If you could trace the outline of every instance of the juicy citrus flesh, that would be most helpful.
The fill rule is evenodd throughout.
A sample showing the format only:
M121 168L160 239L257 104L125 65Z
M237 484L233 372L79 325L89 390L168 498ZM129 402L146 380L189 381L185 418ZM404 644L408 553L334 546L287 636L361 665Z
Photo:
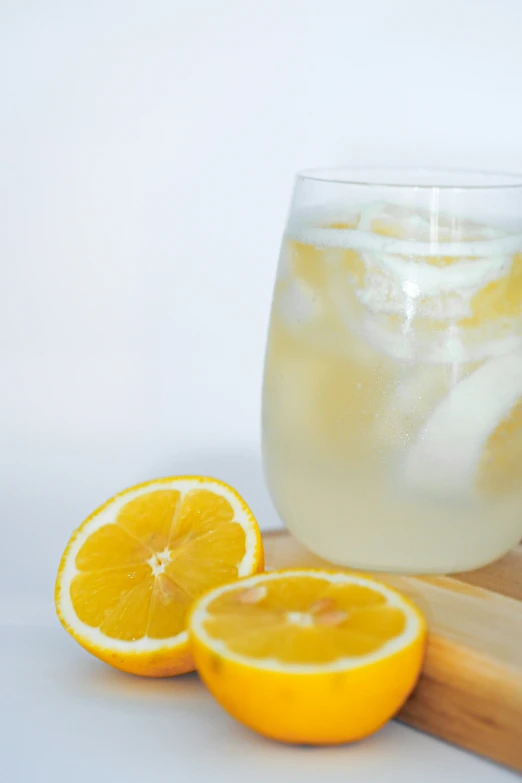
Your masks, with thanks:
M188 607L195 598L217 583L238 578L238 566L245 552L245 532L238 523L233 523L234 512L228 501L211 491L194 489L182 498L178 490L156 490L128 502L111 523L100 528L86 540L75 559L78 573L71 582L71 598L79 619L90 626L99 628L107 636L116 639L135 641L144 637L163 640L184 630Z
M56 601L59 617L64 625L81 644L104 660L128 671L159 676L190 670L193 666L186 634L187 616L193 601L210 588L250 574L262 567L262 551L259 532L253 516L242 500L229 487L214 480L197 477L181 478L159 481L133 488L111 500L89 518L74 535L62 559L57 581Z
M387 642L404 632L406 619L402 610L388 605L384 596L371 588L357 584L333 585L328 580L311 577L290 577L286 580L269 581L256 587L224 593L211 604L208 610L211 615L205 624L205 630L212 638L220 639L224 634L229 651L260 660L270 658L283 664L329 664L342 657L361 656L376 652Z
M426 628L422 615L407 599L371 579L340 572L302 570L273 572L242 580L232 587L214 590L195 605L191 618L190 627L196 664L202 678L222 706L241 722L263 734L283 741L314 744L340 743L363 737L375 731L396 713L411 691L419 675L425 646Z

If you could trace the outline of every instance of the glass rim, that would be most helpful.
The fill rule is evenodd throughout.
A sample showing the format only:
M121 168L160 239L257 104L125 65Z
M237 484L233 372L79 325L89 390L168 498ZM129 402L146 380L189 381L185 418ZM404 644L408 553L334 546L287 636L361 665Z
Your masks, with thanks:
M522 189L522 174L514 172L501 172L493 170L413 166L336 166L332 167L316 168L299 170L296 174L296 180L301 181L305 180L335 185L343 185L362 188L383 188L409 190L483 191L518 189ZM454 182L444 182L444 178L454 179ZM422 178L432 180L428 182L421 182Z

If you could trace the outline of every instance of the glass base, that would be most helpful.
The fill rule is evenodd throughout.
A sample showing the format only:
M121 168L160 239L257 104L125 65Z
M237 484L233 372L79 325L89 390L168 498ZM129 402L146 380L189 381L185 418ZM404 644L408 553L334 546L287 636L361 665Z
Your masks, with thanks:
M383 575L388 574L400 576L443 576L474 571L488 566L504 557L519 542L516 541L493 557L481 560L467 560L461 557L457 558L459 563L454 565L447 562L433 563L428 566L424 565L420 567L398 563L384 563L372 560L361 561L356 559L339 557L338 553L333 558L330 551L318 546L307 542L306 538L288 528L288 532L304 547L312 554L323 560L326 564L356 571L367 574Z

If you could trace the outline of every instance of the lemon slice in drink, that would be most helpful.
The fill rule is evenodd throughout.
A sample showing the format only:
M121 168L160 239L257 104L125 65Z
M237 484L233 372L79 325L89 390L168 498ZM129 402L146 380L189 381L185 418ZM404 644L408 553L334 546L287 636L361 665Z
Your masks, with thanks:
M442 497L471 495L475 489L490 491L501 483L506 490L511 483L514 488L522 475L522 350L489 360L454 386L423 425L401 468L401 475L407 485L420 491L433 493Z

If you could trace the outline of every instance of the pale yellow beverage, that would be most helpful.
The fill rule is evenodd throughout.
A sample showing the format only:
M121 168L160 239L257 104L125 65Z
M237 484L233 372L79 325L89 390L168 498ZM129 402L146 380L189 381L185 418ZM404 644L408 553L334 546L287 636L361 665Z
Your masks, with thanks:
M263 417L263 444L266 476L273 499L284 522L306 546L330 561L364 569L415 572L451 572L477 567L501 556L522 537L522 241L520 235L488 223L437 213L437 237L433 239L433 216L426 210L383 201L367 202L360 207L306 208L292 214L284 240L274 295L265 366Z

